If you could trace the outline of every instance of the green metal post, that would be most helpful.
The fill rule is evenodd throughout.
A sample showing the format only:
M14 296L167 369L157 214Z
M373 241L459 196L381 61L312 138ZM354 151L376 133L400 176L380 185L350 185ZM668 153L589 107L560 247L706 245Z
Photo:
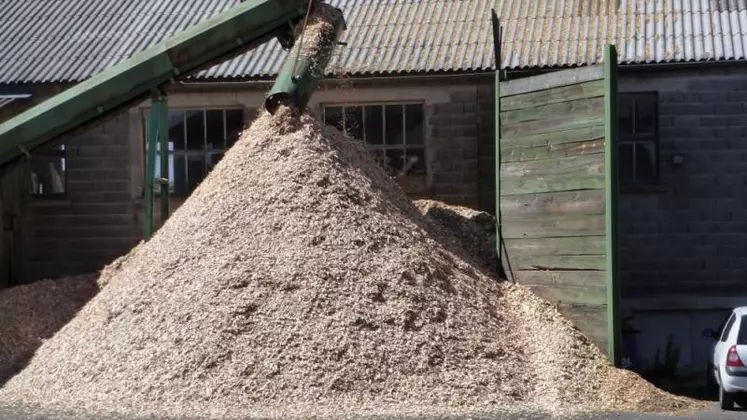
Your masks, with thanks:
M500 20L493 8L491 13L494 47L494 59L496 68L494 76L495 90L494 106L495 140L495 199L496 231L496 249L499 267L502 267L502 240L501 207L501 178L500 174L501 168L501 149L500 140L501 136L500 103L500 84L504 77L501 58L501 29Z
M146 162L144 186L145 192L145 219L144 234L145 240L149 240L153 234L154 189L155 179L155 169L156 151L158 140L161 106L162 102L161 95L157 93L152 93L152 105L149 113L147 133Z
M604 63L605 77L605 142L606 238L607 301L608 347L608 357L615 366L621 366L621 349L620 292L618 269L618 225L617 207L618 189L618 124L617 101L617 52L614 45L607 45L605 49Z
M168 97L164 94L161 98L159 110L159 126L158 135L160 155L160 177L159 181L160 187L161 226L165 223L169 216L170 211L169 206L170 193L169 178L169 158L168 137L169 133L168 114Z
M502 240L501 201L501 143L500 96L500 85L502 78L502 72L500 68L495 71L495 109L494 113L495 125L495 183L496 207L495 211L496 217L496 248L498 259L498 263L502 265Z

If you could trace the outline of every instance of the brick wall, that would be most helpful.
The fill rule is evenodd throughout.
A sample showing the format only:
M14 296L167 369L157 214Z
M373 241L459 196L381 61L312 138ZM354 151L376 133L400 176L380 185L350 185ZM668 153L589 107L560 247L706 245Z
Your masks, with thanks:
M492 86L488 84L476 84L455 89L450 93L448 102L429 104L427 109L429 125L428 140L430 191L432 198L449 203L494 211L494 200L489 197L494 194L494 180L490 185L491 174L490 170L493 166L493 130L492 119L487 119L486 115L493 115L493 99ZM488 206L493 201L492 207Z
M658 295L683 296L728 296L737 291L747 290L747 106L747 73L724 68L717 70L681 70L669 72L625 74L621 77L620 91L658 91L660 169L661 173L660 185L652 191L623 194L620 200L621 265L624 297L649 297ZM677 154L685 159L680 166L672 162Z
M21 249L23 273L22 281L32 281L39 278L78 274L97 270L117 257L127 252L139 239L130 187L129 133L130 129L128 114L123 113L78 135L61 138L66 144L67 185L65 197L50 199L35 198L26 196L22 202Z

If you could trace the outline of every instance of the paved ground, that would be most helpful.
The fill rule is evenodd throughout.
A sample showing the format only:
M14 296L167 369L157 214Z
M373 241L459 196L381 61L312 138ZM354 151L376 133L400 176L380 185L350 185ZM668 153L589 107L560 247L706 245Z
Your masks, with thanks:
M674 416L648 415L633 413L599 413L592 415L561 417L582 420L682 420L686 419L693 420L747 420L747 410L742 410L731 412L724 412L718 409L714 404L713 408L698 414L685 416ZM61 413L15 406L15 407L0 405L0 420L105 420L100 416L85 416L77 415L73 416ZM487 420L494 419L517 420L535 420L553 418L546 414L538 413L492 412L481 415L432 417L429 419L440 420ZM134 419L124 416L107 416L106 420L172 420L151 418L145 419ZM393 420L393 418L383 418L379 417L368 420ZM407 420L420 420L420 418L411 417ZM196 419L178 419L182 420L198 420Z

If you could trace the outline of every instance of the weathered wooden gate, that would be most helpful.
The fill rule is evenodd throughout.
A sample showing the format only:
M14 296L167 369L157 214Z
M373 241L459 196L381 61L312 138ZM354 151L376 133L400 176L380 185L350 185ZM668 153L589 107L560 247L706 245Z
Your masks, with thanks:
M605 50L605 64L553 72L532 77L500 82L497 94L497 120L498 203L502 241L502 264L509 279L529 287L541 297L558 305L559 310L608 355L612 361L619 364L619 341L616 209L617 193L616 142L616 52L612 45Z

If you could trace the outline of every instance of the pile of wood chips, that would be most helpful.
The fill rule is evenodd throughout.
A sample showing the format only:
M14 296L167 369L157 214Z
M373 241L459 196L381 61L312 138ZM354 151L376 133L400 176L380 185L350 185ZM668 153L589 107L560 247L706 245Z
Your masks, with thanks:
M496 221L494 216L488 213L461 206L447 204L442 202L431 200L415 200L414 204L423 215L442 230L442 235L447 236L454 239L457 246L466 252L466 256L493 278L499 278L499 263L496 252Z
M276 115L262 114L194 192L148 243L144 243L101 273L103 288L72 320L39 348L29 365L0 389L0 401L91 412L178 417L220 418L369 415L429 415L513 408L550 411L619 410L668 412L701 408L697 403L659 391L639 377L611 368L602 354L549 304L522 287L499 282L456 247L450 234L429 222L360 144L306 115L297 117L283 107Z
M50 338L76 314L81 307L98 292L97 275L85 275L57 279L53 280L49 279L41 280L31 284L18 286L0 291L0 384L23 368L34 352L45 340Z

